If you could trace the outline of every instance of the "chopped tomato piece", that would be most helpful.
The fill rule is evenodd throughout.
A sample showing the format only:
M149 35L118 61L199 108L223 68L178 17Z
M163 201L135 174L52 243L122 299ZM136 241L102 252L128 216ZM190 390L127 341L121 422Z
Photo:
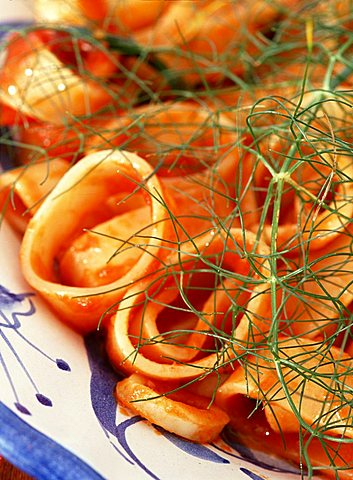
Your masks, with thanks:
M92 21L99 22L103 20L107 17L108 10L106 0L78 0L79 6L80 6L85 17Z
M18 111L11 107L5 104L0 102L0 126L10 126L22 124L24 123L28 123L30 121L30 117L20 114Z
M38 160L44 157L55 158L59 157L69 161L80 157L80 151L82 157L82 138L80 138L80 133L77 129L70 127L59 126L51 124L34 122L29 125L16 127L13 131L13 138L24 146L16 149L16 156L19 162L23 164Z
M86 40L75 38L67 32L64 32L53 29L42 29L31 33L35 34L48 49L66 66L72 69L77 73L84 73L88 72L97 77L110 77L117 69L117 61L118 56L117 52L108 52L105 48L105 44L101 42L101 48Z

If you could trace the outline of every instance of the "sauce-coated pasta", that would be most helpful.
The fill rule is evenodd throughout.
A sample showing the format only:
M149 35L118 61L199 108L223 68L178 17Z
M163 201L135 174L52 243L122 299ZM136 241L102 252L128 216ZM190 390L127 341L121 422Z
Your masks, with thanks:
M46 22L8 35L4 43L4 59L0 74L0 123L14 168L0 174L0 202L3 215L22 236L21 267L25 279L48 303L60 319L84 334L101 327L105 331L106 349L112 365L126 376L113 391L118 403L161 427L194 442L210 442L222 436L258 449L265 434L273 439L275 452L313 476L317 473L344 480L353 478L352 437L353 350L352 321L353 291L353 173L352 70L353 11L351 2L331 0L327 2L224 0L177 1L161 0L146 1L114 0L60 2L35 0L37 20Z

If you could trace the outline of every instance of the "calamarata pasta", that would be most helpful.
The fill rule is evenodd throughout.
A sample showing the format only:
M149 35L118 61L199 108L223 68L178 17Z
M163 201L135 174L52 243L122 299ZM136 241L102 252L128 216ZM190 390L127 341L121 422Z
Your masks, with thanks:
M111 365L124 376L113 392L118 404L175 434L194 442L228 441L266 450L265 437L271 438L271 452L294 464L310 479L317 474L343 480L353 478L353 343L352 320L353 292L353 160L352 81L353 7L348 0L322 2L223 0L174 1L84 0L69 2L35 0L36 24L8 32L2 44L4 61L0 71L0 101L1 143L8 166L0 176L0 200L2 215L22 237L20 258L23 277L45 300L61 320L83 334L102 328Z

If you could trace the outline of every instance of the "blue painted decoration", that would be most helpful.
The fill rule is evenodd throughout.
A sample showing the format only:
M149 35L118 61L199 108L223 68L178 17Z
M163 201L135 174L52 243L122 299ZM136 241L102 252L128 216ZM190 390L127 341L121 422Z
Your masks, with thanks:
M224 464L228 464L231 462L229 460L218 454L206 446L206 445L194 443L186 440L171 433L157 426L154 426L161 434L175 446L186 453L195 457L199 459L211 462Z
M10 331L19 337L22 341L49 361L55 363L59 370L67 372L72 371L69 365L64 359L55 359L51 357L23 335L21 331L21 323L22 319L31 317L36 314L36 309L33 298L35 296L33 292L16 293L12 292L2 285L0 285L0 339L2 339L4 345L10 352L14 360L23 372L29 383L34 390L36 400L42 405L46 407L52 407L53 404L50 398L40 391L29 369L22 360L20 354L16 351L8 337ZM21 401L18 395L16 387L16 381L11 373L11 370L5 361L4 350L0 349L0 364L6 377L14 396L14 406L22 415L31 415L30 411Z
M104 478L82 460L66 449L45 435L29 425L9 409L0 401L0 454L6 458L12 463L33 477L43 480L104 480Z
M126 455L123 457L127 460L135 464L153 479L157 480L158 478L135 454L127 442L126 432L128 428L143 420L140 416L135 416L124 421L117 426L115 422L117 405L113 394L117 381L123 377L113 370L105 352L104 336L98 332L85 336L85 342L91 373L90 390L92 407L103 429L115 436ZM176 447L184 452L201 460L205 460L216 463L229 464L229 460L221 456L206 446L189 442L157 426L154 426L164 437Z
M249 477L253 480L264 480L264 478L258 475L243 467L240 467L240 470Z

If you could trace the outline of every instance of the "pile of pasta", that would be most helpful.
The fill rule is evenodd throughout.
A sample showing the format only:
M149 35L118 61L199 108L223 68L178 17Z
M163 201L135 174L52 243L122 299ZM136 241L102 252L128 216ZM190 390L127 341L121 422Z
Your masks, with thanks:
M79 0L69 2L36 0L37 24L9 33L3 43L4 59L0 74L0 113L2 151L12 166L0 175L0 202L3 217L23 236L20 256L23 275L63 321L84 334L100 328L105 332L107 352L113 366L126 377L116 385L116 401L153 423L194 442L211 442L220 437L266 450L266 438L273 438L270 452L285 457L312 477L316 472L340 479L353 478L353 376L352 305L353 239L352 80L353 9L350 1L306 2L297 0L259 1Z

